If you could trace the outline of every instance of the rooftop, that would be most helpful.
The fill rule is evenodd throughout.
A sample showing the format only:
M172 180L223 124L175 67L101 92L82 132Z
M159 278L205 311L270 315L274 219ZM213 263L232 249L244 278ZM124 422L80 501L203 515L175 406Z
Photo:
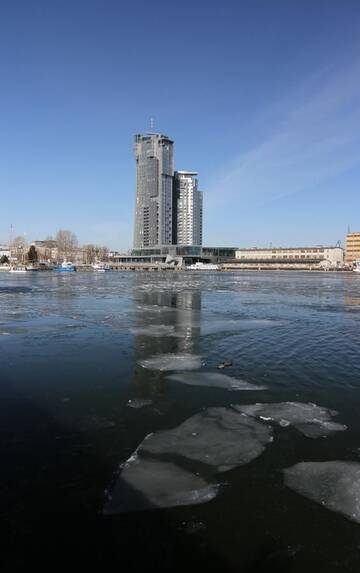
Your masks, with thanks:
M254 252L259 251L294 251L305 250L322 249L326 249L343 248L339 246L330 245L332 246L326 245L312 245L314 246L286 247L264 247L266 248L256 247L244 248L238 247L237 250L240 251L250 251Z
M135 135L135 140L144 139L149 139L152 137L156 137L160 139L164 139L172 143L174 142L166 135L161 133L151 132L147 132L143 134L140 133Z

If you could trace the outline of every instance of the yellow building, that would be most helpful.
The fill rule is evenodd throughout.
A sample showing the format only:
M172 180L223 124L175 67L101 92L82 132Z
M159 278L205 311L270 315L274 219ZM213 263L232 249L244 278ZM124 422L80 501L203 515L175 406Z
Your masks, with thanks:
M346 256L345 260L347 264L352 264L355 260L360 259L360 232L353 232L347 234L346 239Z

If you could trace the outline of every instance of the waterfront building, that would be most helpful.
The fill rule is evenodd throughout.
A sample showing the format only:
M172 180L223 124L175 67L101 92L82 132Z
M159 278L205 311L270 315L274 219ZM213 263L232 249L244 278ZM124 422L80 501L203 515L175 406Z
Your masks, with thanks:
M155 133L148 133L135 135L136 183L136 197L134 231L134 248L138 248L172 244L173 240L173 210L172 206L174 163L174 143L166 135Z
M202 245L202 221L203 203L202 192L198 190L197 172L187 171L176 171L174 175L173 198L173 243L181 245Z
M0 245L0 259L4 256L5 256L10 260L11 255L11 251L9 246L7 245Z
M59 249L57 241L52 239L47 240L37 240L32 243L36 250L39 263L55 263L62 262L67 259L76 265L80 265L88 263L88 253L86 247L77 246L72 248L71 253L70 251L66 257Z
M328 269L341 268L344 263L344 250L338 246L313 246L310 247L264 248L252 248L238 249L235 254L235 261L232 262L238 268L272 268L315 269Z
M213 263L223 263L234 259L237 247L202 247L202 256L204 260L208 260Z
M51 239L46 240L37 240L32 243L36 250L38 256L39 262L44 263L53 262L57 262L59 257L57 241Z
M333 270L342 269L344 264L344 249L338 246L321 246L277 248L249 248L241 249L233 247L204 247L200 245L167 245L151 248L133 249L131 254L111 257L111 262L116 269L123 266L140 267L145 264L154 264L165 265L175 260L178 267L182 268L199 261L221 264L224 270L240 270L244 269L269 270Z
M345 260L347 264L354 264L355 260L360 259L360 232L353 232L347 234L346 239L346 249Z
M235 259L235 254L236 248L232 247L203 247L200 245L161 245L151 248L132 249L131 254L122 254L124 255L115 254L109 258L109 264L114 266L114 268L120 268L124 266L135 268L140 267L145 264L165 264L175 262L177 266L183 268L196 262L202 262L221 263Z

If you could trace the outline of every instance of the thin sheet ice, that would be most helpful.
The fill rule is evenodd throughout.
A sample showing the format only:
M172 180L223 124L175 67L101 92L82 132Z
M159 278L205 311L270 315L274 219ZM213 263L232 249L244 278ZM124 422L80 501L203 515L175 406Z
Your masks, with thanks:
M176 331L174 325L164 325L162 324L158 325L149 325L141 327L135 327L130 329L131 333L136 336L161 337L180 337L185 336L178 331Z
M202 364L202 357L198 355L168 353L170 354L160 354L140 361L139 363L143 368L162 371L179 370L193 370L201 368Z
M208 335L229 332L233 333L240 332L247 330L268 328L281 325L280 321L268 319L245 318L241 319L226 319L213 317L210 319L204 319L201 323L201 335Z
M360 464L355 462L339 461L328 461L326 462L302 462L284 470L285 484L291 489L333 511L337 512L360 524Z
M167 379L191 386L201 386L218 388L222 388L230 391L245 390L263 390L267 387L257 385L219 373L207 372L192 372L190 373L175 373L167 376Z
M210 485L202 478L184 470L172 463L153 460L142 459L134 454L124 465L115 487L104 508L103 513L108 515L126 512L206 503L216 497L218 490L218 484Z
M170 454L183 456L188 459L215 467L217 471L223 472L248 463L260 455L264 450L266 445L272 441L272 432L270 427L227 408L207 408L202 412L191 417L174 429L162 431L147 436L138 449L139 453L145 452L152 455Z
M313 438L324 437L336 432L347 430L346 426L332 421L332 417L338 414L338 412L311 403L289 402L281 403L260 403L249 405L232 405L234 409L247 415L266 421L274 422L283 427L292 425L300 432L307 437Z

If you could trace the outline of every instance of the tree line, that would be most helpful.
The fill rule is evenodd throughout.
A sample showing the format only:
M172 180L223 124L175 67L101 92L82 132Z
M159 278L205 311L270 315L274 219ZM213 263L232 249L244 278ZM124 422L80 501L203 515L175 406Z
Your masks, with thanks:
M60 229L54 237L48 236L45 241L54 241L57 249L58 259L69 260L73 257L79 248L78 238L75 233L70 230L64 229ZM33 263L38 261L39 257L34 244L27 251L27 245L24 236L17 236L12 241L10 247L11 254L19 260L32 262ZM107 261L109 254L109 248L93 244L86 244L81 247L84 255L84 263L90 264L98 260L103 261ZM8 258L5 254L0 260L1 265L9 262Z

